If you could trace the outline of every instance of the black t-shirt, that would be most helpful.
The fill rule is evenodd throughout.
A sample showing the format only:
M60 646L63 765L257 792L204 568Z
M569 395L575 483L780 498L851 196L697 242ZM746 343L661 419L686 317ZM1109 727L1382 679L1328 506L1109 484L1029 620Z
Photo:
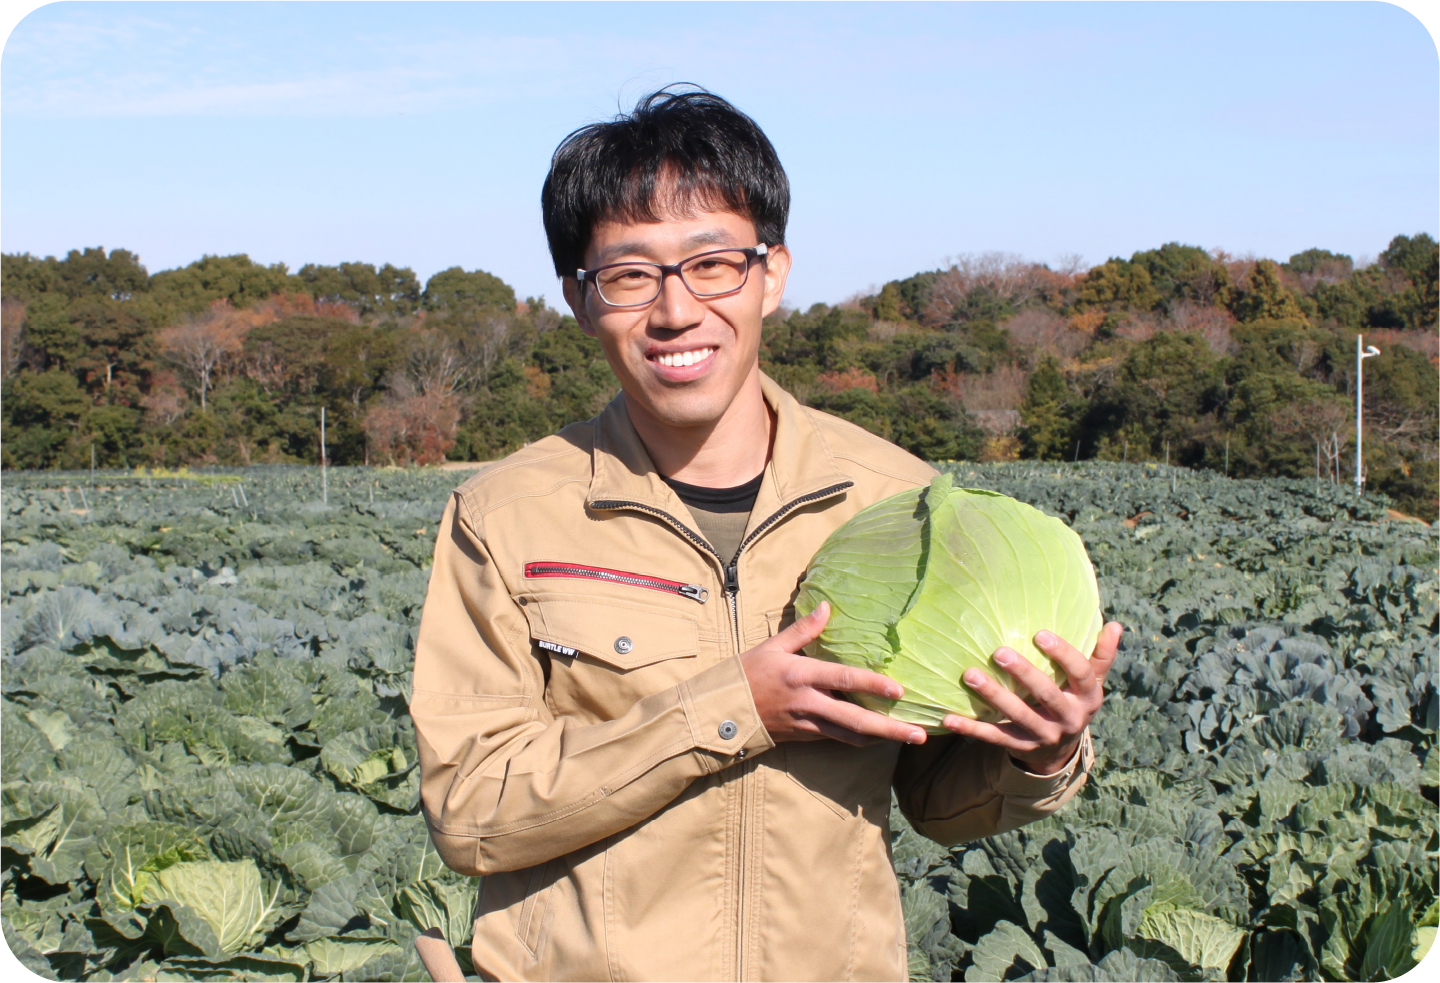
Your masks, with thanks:
M723 559L732 560L739 548L763 477L763 472L741 485L729 488L713 488L694 485L661 476L692 513L702 535Z

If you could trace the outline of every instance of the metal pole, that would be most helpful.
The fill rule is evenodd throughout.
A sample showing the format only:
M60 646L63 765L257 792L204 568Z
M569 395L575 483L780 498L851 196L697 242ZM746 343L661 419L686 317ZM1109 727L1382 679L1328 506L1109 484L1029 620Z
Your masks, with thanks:
M1357 334L1356 342L1357 366L1356 389L1356 440L1355 463L1355 484L1358 491L1362 490L1363 477L1362 472L1363 412L1363 365L1362 336Z
M1363 465L1363 359L1381 354L1374 345L1362 347L1362 335L1357 334L1356 343L1357 368L1356 385L1356 423L1355 484L1358 493L1363 493L1364 476Z
M322 479L322 502L328 506L328 486L326 440L326 409L322 405L321 412L321 435Z

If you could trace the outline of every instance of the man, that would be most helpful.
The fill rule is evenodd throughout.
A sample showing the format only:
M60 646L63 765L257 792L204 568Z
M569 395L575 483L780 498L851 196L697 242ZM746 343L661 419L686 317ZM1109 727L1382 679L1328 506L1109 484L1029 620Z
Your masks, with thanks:
M707 91L663 90L644 99L632 115L576 131L557 149L542 197L547 236L566 300L583 330L598 340L623 389L600 416L525 448L462 485L445 510L420 631L411 707L421 755L423 809L437 850L452 869L482 877L475 914L474 963L487 977L505 979L904 979L908 962L900 899L888 852L891 788L915 828L945 844L1005 831L1054 811L1083 784L1091 759L1087 732L1121 629L1108 624L1089 662L1061 639L1039 641L1072 675L1064 690L1007 649L995 656L1040 702L1037 710L983 678L974 688L1010 719L1002 726L949 717L942 738L856 706L841 693L899 694L887 677L804 657L829 614L823 609L793 624L792 600L809 560L831 531L868 504L930 480L929 465L852 425L802 406L758 371L761 319L779 306L791 260L784 243L789 184L769 142L750 119Z

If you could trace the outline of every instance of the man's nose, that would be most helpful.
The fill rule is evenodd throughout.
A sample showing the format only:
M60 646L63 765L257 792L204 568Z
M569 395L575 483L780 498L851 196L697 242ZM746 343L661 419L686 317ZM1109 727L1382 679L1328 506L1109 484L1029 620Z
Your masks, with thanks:
M671 330L678 330L695 325L705 317L705 305L692 294L678 274L668 273L663 276L659 294L655 301L651 316L651 325Z

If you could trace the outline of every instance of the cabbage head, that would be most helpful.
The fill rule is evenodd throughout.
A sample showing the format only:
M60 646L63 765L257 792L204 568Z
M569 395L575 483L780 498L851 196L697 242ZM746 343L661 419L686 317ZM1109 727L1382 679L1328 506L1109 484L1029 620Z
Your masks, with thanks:
M995 649L1006 645L1065 685L1064 670L1033 646L1033 634L1047 628L1089 656L1103 624L1095 575L1081 538L1063 522L1019 501L991 491L953 487L951 476L943 473L926 488L908 490L864 509L833 533L813 558L796 600L797 617L808 614L826 599L833 610L823 634L806 649L808 655L884 673L906 689L898 702L863 694L850 694L859 704L939 734L947 712L992 722L1003 718L960 681L964 671L975 666L1028 699L1029 694L991 660Z

